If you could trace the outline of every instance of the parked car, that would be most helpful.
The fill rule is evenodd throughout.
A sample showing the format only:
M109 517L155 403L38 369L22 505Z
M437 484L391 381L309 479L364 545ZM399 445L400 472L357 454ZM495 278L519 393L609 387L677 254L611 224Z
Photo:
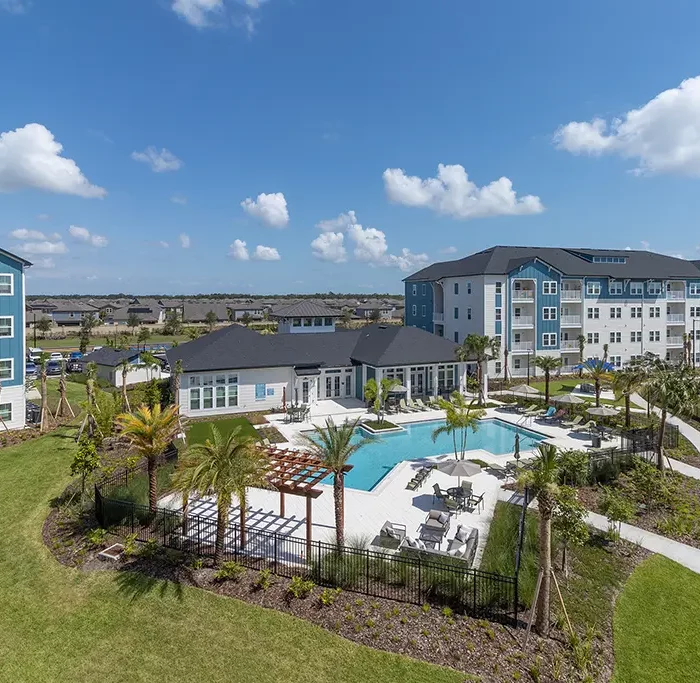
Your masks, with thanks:
M71 352L68 358L68 360L72 361L79 360L83 357L83 354L79 351L73 351L75 352Z
M63 355L59 352L51 352L49 359L51 361L63 361L64 359Z
M79 373L83 372L83 363L80 361L71 361L69 360L66 365L67 372L72 373Z
M25 373L26 377L31 379L37 377L38 371L38 367L34 362L28 361L25 366Z
M43 352L41 348L33 347L28 347L27 352L28 358L35 363L39 361Z
M49 360L46 365L46 371L47 375L51 376L60 375L61 373L62 357L61 361L57 360Z

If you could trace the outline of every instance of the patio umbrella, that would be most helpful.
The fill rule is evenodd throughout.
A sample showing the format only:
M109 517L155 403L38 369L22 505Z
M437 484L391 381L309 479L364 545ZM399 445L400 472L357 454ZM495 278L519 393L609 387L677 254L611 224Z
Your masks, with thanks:
M389 393L391 393L404 394L408 392L408 390L406 386L401 385L397 385L397 386L392 387Z
M452 459L438 465L439 470L449 475L458 477L458 485L461 485L461 477L467 477L472 476L481 472L481 466L468 460L460 460Z
M585 403L584 399L583 399L576 395L572 394L566 394L561 396L556 396L552 398L553 402L565 405L576 405Z
M613 408L606 406L601 406L599 407L592 407L587 410L588 414L595 416L604 417L609 417L618 415L618 411Z
M536 388L526 384L511 387L510 392L514 394L518 394L528 396L536 396L542 393Z

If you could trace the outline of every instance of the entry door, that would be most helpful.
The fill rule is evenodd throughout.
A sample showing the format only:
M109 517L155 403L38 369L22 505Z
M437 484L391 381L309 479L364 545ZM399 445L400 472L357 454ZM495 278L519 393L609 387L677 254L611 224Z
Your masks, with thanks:
M333 380L332 376L328 375L326 375L325 380L325 397L327 398L331 398L332 396L332 388Z
M334 378L334 397L339 398L341 395L341 379L340 375L335 375Z
M308 404L309 404L309 379L304 379L302 385L302 402Z
M412 394L418 395L422 395L424 393L423 389L424 385L424 371L417 372L411 372L411 388Z

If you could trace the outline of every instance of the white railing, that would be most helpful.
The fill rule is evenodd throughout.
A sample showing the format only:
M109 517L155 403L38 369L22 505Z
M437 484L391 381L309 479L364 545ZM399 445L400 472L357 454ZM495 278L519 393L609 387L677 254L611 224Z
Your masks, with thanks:
M433 321L436 323L444 323L444 313L442 312L434 312L433 315Z
M561 316L560 325L563 326L581 326L581 316L575 315L565 315Z
M667 314L667 324L679 324L677 323L684 324L685 322L685 314Z
M531 316L514 316L512 319L512 327L524 327L533 326L534 322L534 318Z
M513 342L512 345L511 352L517 353L518 352L525 352L532 351L534 347L534 342Z
M670 300L685 300L686 297L685 290L667 290L666 294L666 298Z
M534 290L513 290L512 292L511 299L514 301L534 301Z
M666 340L666 346L670 347L674 347L683 346L683 338L681 337L667 337Z
M527 367L523 368L523 367L519 368L513 368L509 370L509 374L513 377L524 377L528 375ZM532 368L530 374L532 375Z
M579 351L579 345L577 340L562 340L560 343L560 347L562 351Z
M562 289L561 292L561 297L562 301L580 301L582 298L582 290L580 289L573 290L569 289Z

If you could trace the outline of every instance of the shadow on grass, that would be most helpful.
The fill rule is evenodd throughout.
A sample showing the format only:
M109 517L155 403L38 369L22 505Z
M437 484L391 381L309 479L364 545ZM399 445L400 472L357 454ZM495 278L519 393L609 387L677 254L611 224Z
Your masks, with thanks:
M116 576L116 581L119 593L128 598L133 602L153 593L157 594L160 598L164 598L171 594L175 596L178 601L182 601L184 593L182 584L176 581L149 576L131 567L125 567L119 569Z

